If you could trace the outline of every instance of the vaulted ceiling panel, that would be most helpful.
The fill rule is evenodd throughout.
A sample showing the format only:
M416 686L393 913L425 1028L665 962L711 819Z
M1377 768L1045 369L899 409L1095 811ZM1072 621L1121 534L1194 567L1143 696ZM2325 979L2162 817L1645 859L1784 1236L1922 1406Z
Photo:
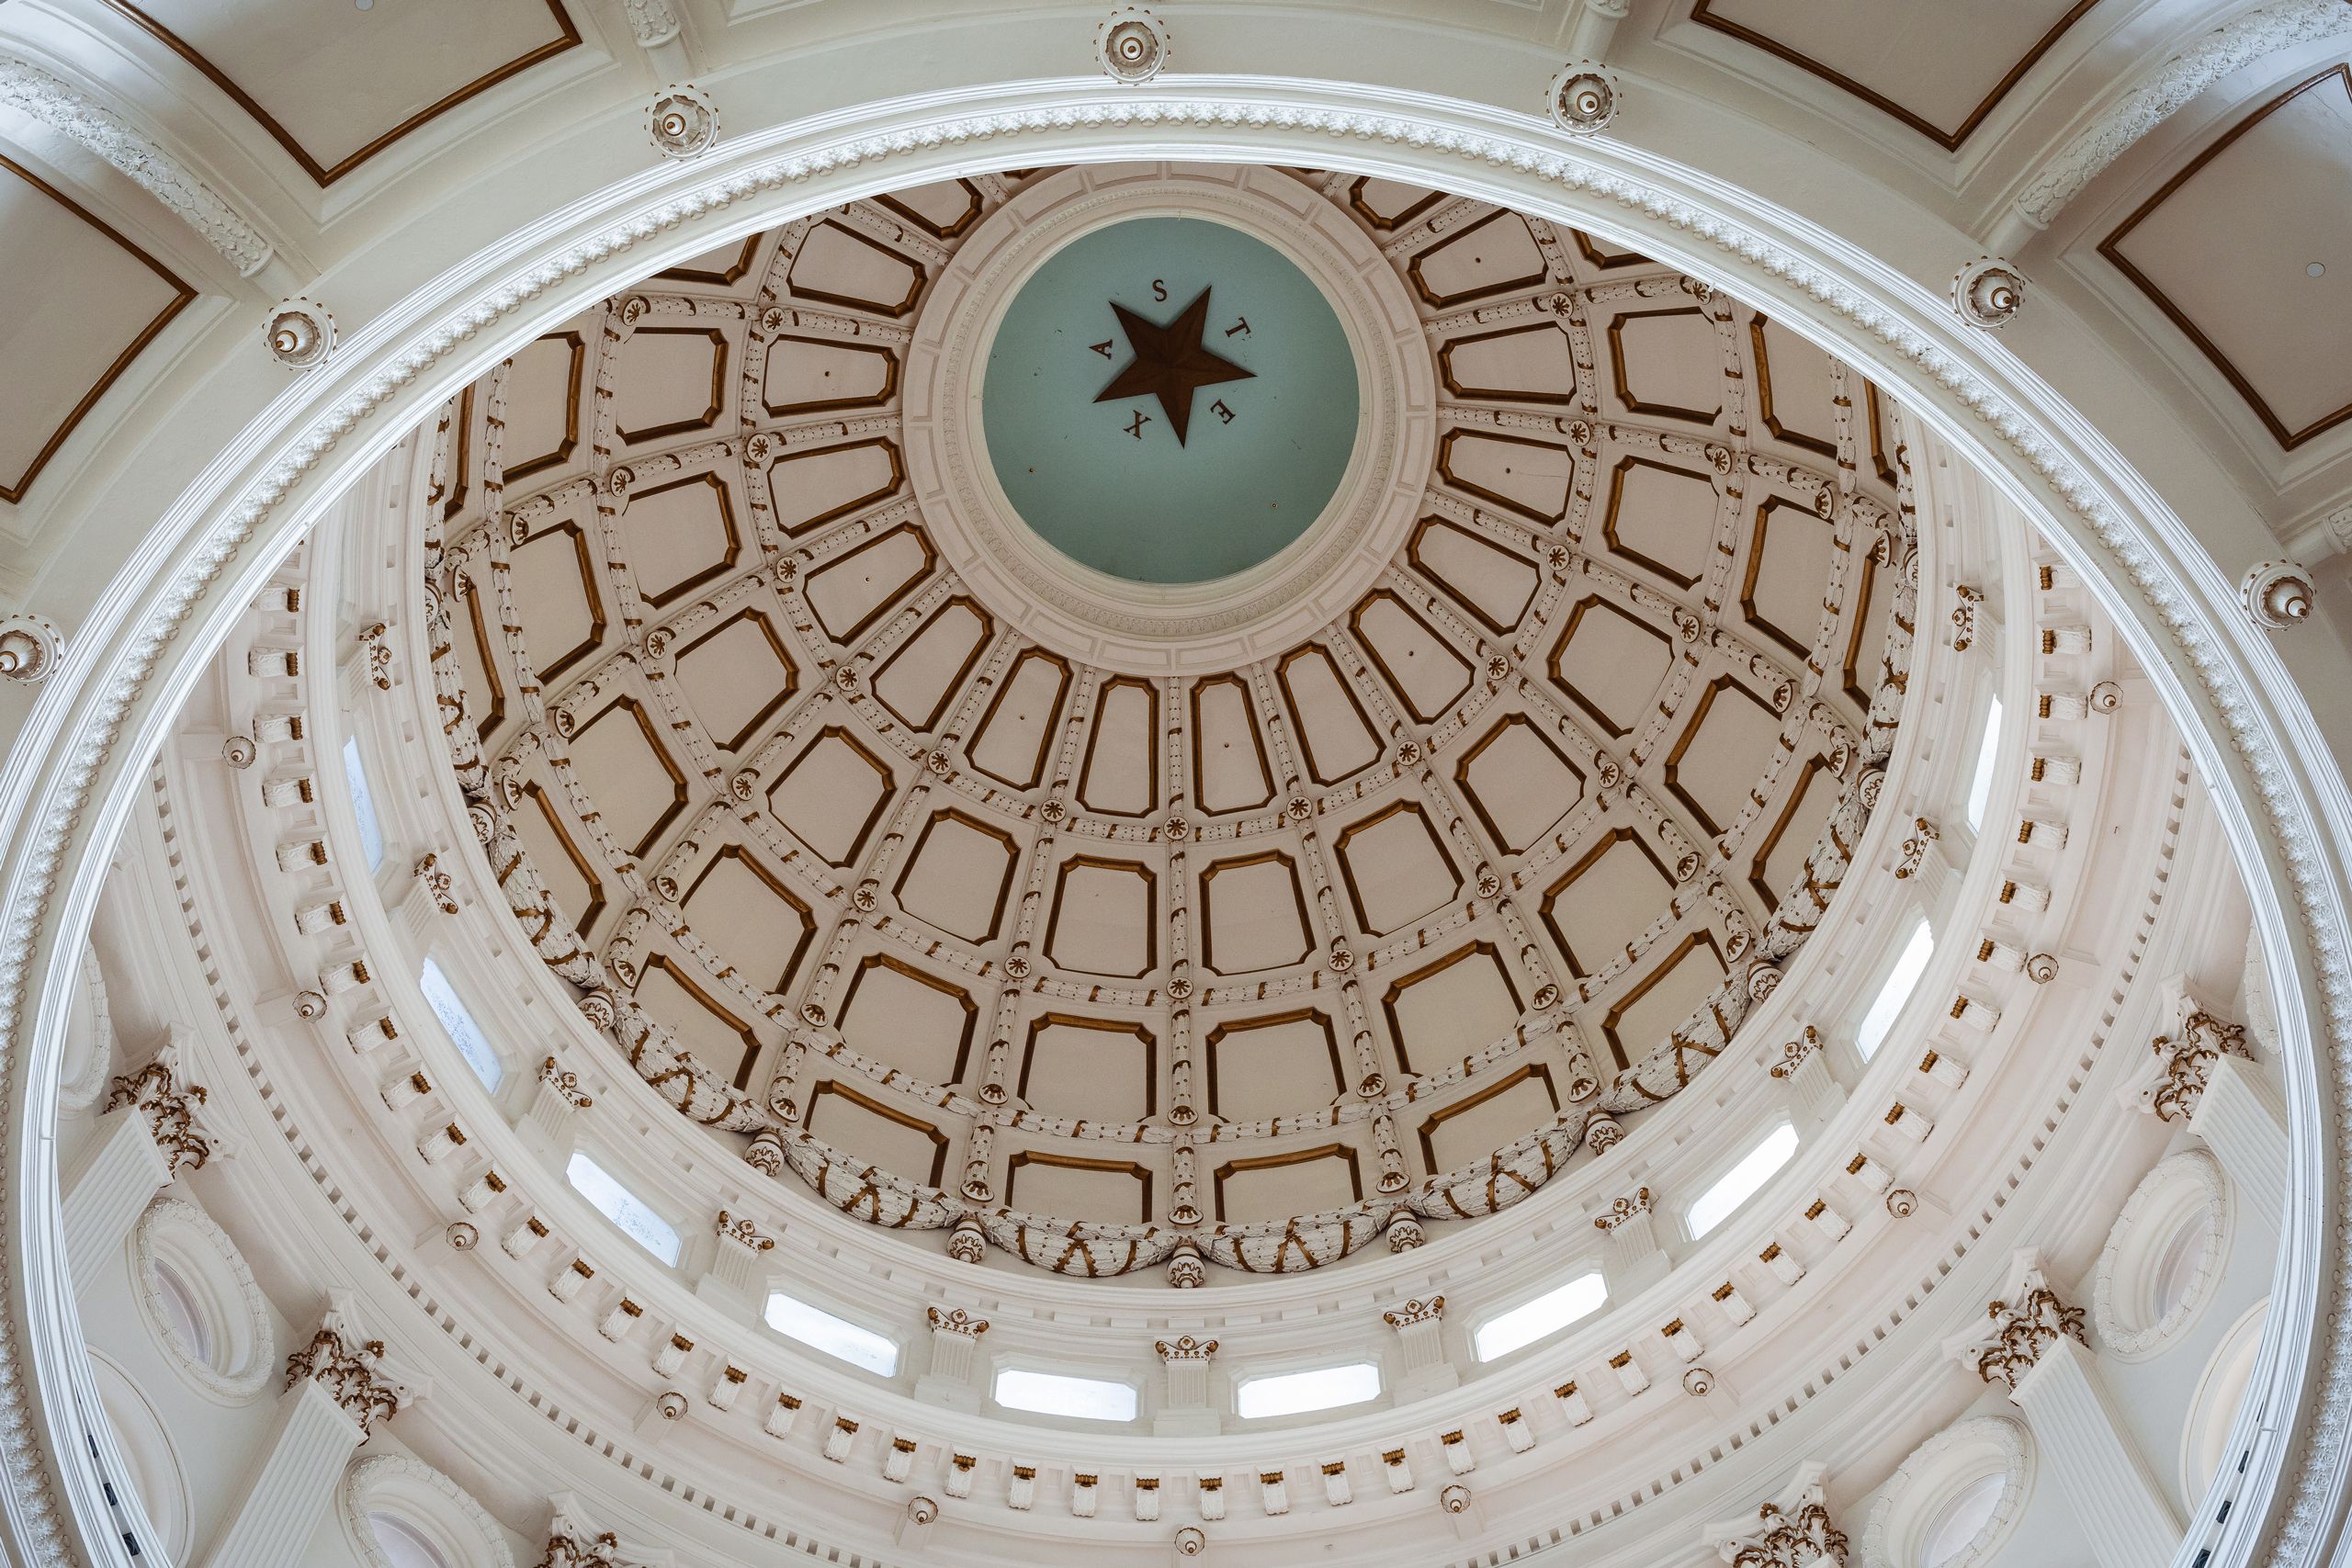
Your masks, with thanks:
M2282 447L2290 449L2352 417L2352 65L2339 63L2312 76L2240 120L2196 155L2099 246L2231 382Z
M937 556L924 534L912 525L903 525L883 532L809 571L802 592L821 629L837 643L854 645L913 587L929 576Z
M888 953L868 955L858 963L845 992L838 1026L843 1040L861 1054L931 1085L954 1085L963 1080L969 1065L978 1013L978 1005L960 986Z
M953 808L934 814L916 836L895 892L905 909L950 934L974 943L989 942L1002 928L1019 846L1011 835Z
M1511 1032L1522 1009L1518 988L1491 943L1480 942L1463 945L1435 960L1388 978L1381 1001L1399 1064L1407 1072L1441 1071L1464 1055Z
M1305 1108L1335 1103L1346 1091L1346 1078L1332 1018L1321 1009L1300 1009L1273 1013L1221 1018L1208 1026L1203 1039L1206 1060L1206 1091L1210 1113L1227 1121L1244 1122L1292 1113Z
M2000 4L1962 6L1919 0L1887 5L1878 0L1697 0L1692 19L1774 55L1888 113L1948 150L1955 150L2025 74L2098 0L2001 0Z
M106 0L198 71L274 139L322 186L331 183L414 130L531 66L579 44L582 36L561 0L525 0L487 7L467 0L426 0L334 13L302 0L257 0L232 8L204 0Z
M40 307L11 309L0 323L0 360L9 370L0 380L0 501L17 502L65 439L146 344L195 297L194 290L120 233L24 166L0 157L0 286L26 307L38 298Z
M894 775L888 761L862 740L840 727L824 728L783 769L765 794L769 812L801 841L835 866L846 866L861 857L891 802Z
M1522 713L1507 713L1461 753L1453 774L1465 802L1495 844L1508 854L1523 853L1585 798L1585 774L1534 721Z

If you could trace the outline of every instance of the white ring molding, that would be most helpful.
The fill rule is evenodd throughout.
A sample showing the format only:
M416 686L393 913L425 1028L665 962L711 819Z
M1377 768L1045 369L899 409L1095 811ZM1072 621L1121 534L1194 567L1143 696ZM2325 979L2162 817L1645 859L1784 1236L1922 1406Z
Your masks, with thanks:
M1344 613L1385 569L1419 513L1435 440L1435 373L1427 334L1394 266L1339 208L1272 167L1084 164L1035 183L982 222L933 284L909 345L903 423L908 474L932 535L953 569L993 611L1056 653L1124 672L1154 675L1213 673L1285 651ZM1129 581L1087 567L1056 551L1017 517L987 457L980 431L980 392L994 333L1022 285L1054 254L1085 234L1129 219L1164 215L1196 217L1239 230L1284 254L1316 284L1337 313L1356 363L1360 412L1355 445L1338 490L1309 528L1273 558L1231 578L1162 586Z
M1658 156L1604 141L1571 143L1532 116L1329 81L1182 78L1182 91L1057 81L890 101L742 136L695 162L630 175L437 274L401 273L380 245L322 285L360 325L329 365L258 409L256 386L219 339L211 344L219 395L203 419L247 411L248 423L158 520L78 624L71 653L27 720L0 780L6 881L0 900L0 1043L9 1064L8 1170L18 1196L0 1354L0 1448L12 1533L37 1558L127 1563L74 1434L95 1397L64 1282L56 1168L47 1139L74 958L141 773L208 657L307 524L437 402L541 330L646 273L765 225L865 194L989 164L1178 158L1311 164L1434 185L1558 219L1729 288L1806 333L1889 388L1988 473L2100 592L2215 790L2279 977L2277 998L2290 1110L2290 1192L2269 1330L2237 1434L2253 1450L2208 1562L2233 1568L2267 1549L2278 1563L2318 1563L2333 1540L2352 1410L2352 1314L2324 1311L2345 1292L2337 1190L2350 1171L2323 1159L2338 1063L2352 1067L2352 964L2344 941L2352 803L2292 676L2234 608L2230 581L2131 461L2008 348L1967 332L1927 287L1791 212Z
M2219 1162L2203 1149L2188 1149L2166 1157L2151 1169L2127 1198L2095 1267L2091 1304L2093 1321L2107 1351L2124 1360L2140 1360L2159 1353L2180 1337L2196 1319L2220 1282L2228 1247L2232 1202ZM2170 1242L2190 1228L2202 1233L2202 1248L2194 1276L2171 1310L2151 1316L2146 1308L2157 1284L2154 1276Z

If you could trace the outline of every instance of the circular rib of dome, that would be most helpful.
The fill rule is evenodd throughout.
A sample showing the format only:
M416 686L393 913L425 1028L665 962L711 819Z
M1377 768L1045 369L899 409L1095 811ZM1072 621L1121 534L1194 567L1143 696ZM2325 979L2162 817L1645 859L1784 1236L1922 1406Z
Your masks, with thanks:
M1358 406L1354 358L1331 305L1297 267L1271 246L1223 223L1173 216L1134 218L1080 235L1022 282L990 340L981 404L990 470L1021 519L1050 546L1085 566L1131 581L1174 584L1231 577L1275 556L1308 529L1337 489L1355 442Z
M664 274L520 353L455 410L426 554L444 620L435 664L454 761L514 914L642 1077L757 1167L882 1226L1083 1276L1307 1269L1513 1205L1691 1081L1797 956L1857 851L1901 707L1918 570L1893 406L1802 336L1665 267L1487 203L1367 177L1193 170L1191 185L1258 213L1293 211L1291 254L1354 254L1380 270L1335 293L1366 374L1373 466L1424 452L1410 480L1350 474L1372 507L1297 579L1274 579L1239 663L1221 632L1159 639L1194 676L1075 658L959 491L941 485L981 322L1028 271L989 236L1052 234L1170 199L1164 174L1108 169L978 176L850 204ZM1410 354L1361 329L1381 299L1411 301Z

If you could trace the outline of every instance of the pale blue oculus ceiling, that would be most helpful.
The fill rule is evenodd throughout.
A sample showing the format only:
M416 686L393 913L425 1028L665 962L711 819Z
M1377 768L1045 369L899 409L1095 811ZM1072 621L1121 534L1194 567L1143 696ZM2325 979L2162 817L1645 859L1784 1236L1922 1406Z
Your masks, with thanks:
M1307 530L1329 502L1347 468L1357 434L1359 398L1355 360L1331 303L1295 264L1270 244L1213 220L1169 216L1130 219L1085 234L1049 257L1019 288L998 327L982 379L981 413L986 449L1001 490L1023 521L1048 544L1078 562L1120 579L1152 584L1195 583L1234 575L1275 556ZM1174 325L1204 288L1210 292L1199 348L1245 373L1193 389L1185 440L1181 446L1167 410L1151 391L1097 401L1137 356L1113 307L1114 301L1157 329Z

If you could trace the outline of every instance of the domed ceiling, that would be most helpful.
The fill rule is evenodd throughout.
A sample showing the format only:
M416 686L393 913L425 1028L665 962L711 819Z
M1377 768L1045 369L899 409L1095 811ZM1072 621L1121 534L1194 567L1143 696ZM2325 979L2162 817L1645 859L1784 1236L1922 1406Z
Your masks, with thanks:
M1104 193L1164 170L1018 171L892 192L696 257L521 351L447 411L427 541L437 678L449 753L514 915L644 1078L745 1157L856 1216L1076 1275L1300 1269L1513 1204L1699 1072L1794 956L1837 888L1894 733L1911 635L1914 558L1892 404L1792 331L1641 256L1479 201L1350 175L1195 171L1242 194L1212 222L1159 192L1122 209ZM1099 637L1069 606L1096 583L1148 597L1191 581L1194 621ZM1254 593L1246 631L1183 629Z

